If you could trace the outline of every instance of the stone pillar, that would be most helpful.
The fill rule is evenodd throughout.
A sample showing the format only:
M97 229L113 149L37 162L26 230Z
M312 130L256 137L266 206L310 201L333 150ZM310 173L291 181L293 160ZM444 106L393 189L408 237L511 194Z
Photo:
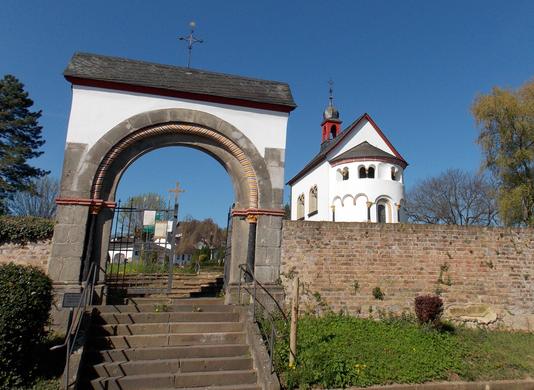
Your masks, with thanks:
M76 293L81 291L80 280L84 255L84 251L89 213L89 207L82 205L58 205L56 216L57 223L54 229L51 252L48 267L48 274L53 281L54 291L54 302L51 315L53 328L65 330L68 312L62 309L62 304L64 293Z
M273 216L263 215L258 217L257 230L255 269L255 277L263 284L274 284L278 282L280 271L281 241L282 216Z
M56 217L57 223L54 229L54 233L52 241L52 246L48 269L48 274L55 283L72 284L76 284L80 283L81 267L83 261L84 249L89 211L89 207L82 205L58 205Z
M238 301L237 291L240 277L239 264L246 264L248 248L248 242L247 238L249 234L249 224L244 217L238 216L232 216L232 226L231 247L230 264L227 265L228 269L226 282L225 303L237 303Z

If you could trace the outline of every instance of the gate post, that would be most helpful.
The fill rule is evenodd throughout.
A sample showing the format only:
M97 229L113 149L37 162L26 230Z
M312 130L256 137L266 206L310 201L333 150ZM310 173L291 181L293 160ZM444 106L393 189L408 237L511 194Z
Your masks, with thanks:
M85 205L57 205L56 223L52 240L52 245L48 268L48 274L53 281L55 300L51 314L53 326L61 328L66 326L68 314L67 311L62 309L62 304L64 293L75 293L80 292L81 288L80 283L81 269L83 262L89 212L89 208Z

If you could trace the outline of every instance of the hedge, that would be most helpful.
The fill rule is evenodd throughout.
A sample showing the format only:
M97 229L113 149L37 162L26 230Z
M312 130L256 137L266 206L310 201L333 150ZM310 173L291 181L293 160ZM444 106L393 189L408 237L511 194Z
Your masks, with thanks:
M10 264L0 265L0 388L15 388L31 381L37 368L37 359L46 334L45 327L48 323L52 300L52 281L39 268Z
M6 243L25 244L28 242L35 242L52 238L53 230L54 230L54 222L49 219L37 217L4 216L0 216L0 245Z

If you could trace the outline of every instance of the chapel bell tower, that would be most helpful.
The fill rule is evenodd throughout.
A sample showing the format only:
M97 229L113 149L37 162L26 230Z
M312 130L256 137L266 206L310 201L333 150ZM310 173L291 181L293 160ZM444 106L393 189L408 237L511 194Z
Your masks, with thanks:
M325 145L329 141L335 138L340 133L341 129L341 124L342 122L339 118L339 114L338 110L334 107L333 102L333 82L329 81L330 88L329 89L329 103L323 114L322 130L322 134L321 145Z

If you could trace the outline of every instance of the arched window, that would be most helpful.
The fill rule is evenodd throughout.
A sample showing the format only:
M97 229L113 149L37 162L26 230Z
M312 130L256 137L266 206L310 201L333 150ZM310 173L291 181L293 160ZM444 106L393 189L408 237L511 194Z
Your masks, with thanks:
M385 204L381 203L380 202L377 206L377 222L380 223L386 223L386 208Z
M391 170L391 180L398 181L399 177L398 173L400 173L397 171L399 170L394 167L392 167Z
M367 171L367 178L374 178L375 176L375 168L373 167L369 167Z
M330 130L330 139L334 139L336 137L337 129L336 125L333 125Z
M365 167L364 168L363 166L359 168L359 178L365 178L367 177L367 173Z
M297 220L304 219L304 214L305 210L304 207L305 199L304 194L302 194L298 197L297 202Z
M318 210L318 205L317 207L318 202L317 200L318 192L316 184L315 186L314 186L310 189L309 194L309 212L308 216L311 216L317 214Z
M349 169L350 168L346 167L341 171L342 176L342 180L344 180L344 181L349 179Z

